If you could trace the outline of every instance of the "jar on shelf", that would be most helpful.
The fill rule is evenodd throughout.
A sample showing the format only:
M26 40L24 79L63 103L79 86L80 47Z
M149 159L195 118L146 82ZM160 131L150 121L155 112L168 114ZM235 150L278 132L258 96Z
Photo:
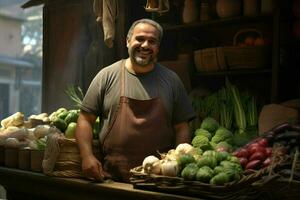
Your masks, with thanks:
M258 15L258 0L243 0L243 12L244 16L253 16Z
M261 14L270 15L272 14L273 10L273 0L261 0Z
M185 0L184 3L183 14L182 18L183 16L183 23L192 23L197 21L199 16L199 13L196 0Z
M217 0L216 5L216 10L219 17L222 18L232 17L239 16L241 12L241 0Z
M210 10L210 6L208 2L201 2L200 5L200 21L206 21L211 19Z

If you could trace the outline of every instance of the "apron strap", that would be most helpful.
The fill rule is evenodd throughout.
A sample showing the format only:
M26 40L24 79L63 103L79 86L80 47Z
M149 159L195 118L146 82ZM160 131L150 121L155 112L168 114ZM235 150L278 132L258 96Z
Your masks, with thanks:
M120 87L121 85L120 90L120 96L125 96L125 92L124 94L125 90L125 68L124 70L125 66L125 60L123 60L121 64L121 76Z

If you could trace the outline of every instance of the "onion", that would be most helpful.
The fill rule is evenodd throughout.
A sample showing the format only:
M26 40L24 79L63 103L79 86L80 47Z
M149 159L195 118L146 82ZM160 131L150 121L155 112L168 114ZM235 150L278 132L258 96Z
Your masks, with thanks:
M142 164L143 168L146 173L150 173L153 167L154 163L159 161L159 159L155 156L152 155L148 156L144 159Z
M191 145L187 143L182 143L178 145L175 150L176 154L179 155L188 154L194 151L194 147Z
M177 162L178 161L166 161L161 164L161 169L162 175L174 177L178 175L179 171L179 166Z

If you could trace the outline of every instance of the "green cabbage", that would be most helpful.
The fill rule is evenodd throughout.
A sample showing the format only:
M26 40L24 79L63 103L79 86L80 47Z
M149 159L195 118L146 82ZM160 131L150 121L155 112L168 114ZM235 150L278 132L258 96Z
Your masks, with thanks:
M207 150L212 148L211 146L208 138L202 135L198 135L194 137L192 141L193 142L191 142L194 147L199 148L203 150Z
M200 128L204 129L211 133L215 133L215 131L219 128L219 124L214 118L210 117L205 117L207 118L204 118L200 126Z
M208 131L204 129L200 128L196 130L194 134L196 135L194 136L201 135L202 135L206 137L210 140L211 140L212 136L212 134Z

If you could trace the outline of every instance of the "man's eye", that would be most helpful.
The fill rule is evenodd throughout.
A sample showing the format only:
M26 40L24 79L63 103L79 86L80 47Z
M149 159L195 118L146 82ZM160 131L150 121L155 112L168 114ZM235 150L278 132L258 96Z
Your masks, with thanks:
M146 41L142 38L137 38L135 39L139 42L143 42Z
M156 40L149 40L149 42L148 40L149 44L154 45L157 43Z

